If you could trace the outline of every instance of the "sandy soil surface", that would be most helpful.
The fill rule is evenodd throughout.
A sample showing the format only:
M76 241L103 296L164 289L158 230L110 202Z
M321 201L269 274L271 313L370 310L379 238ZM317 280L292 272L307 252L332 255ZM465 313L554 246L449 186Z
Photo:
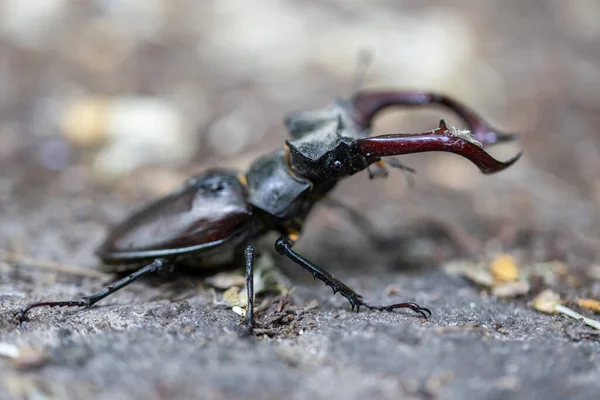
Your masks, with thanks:
M0 347L0 398L122 398L467 399L593 399L600 390L600 334L577 320L535 311L530 302L546 288L556 292L567 306L593 319L595 313L578 305L577 299L600 299L600 212L599 65L600 9L595 2L477 1L414 2L382 1L370 5L332 0L313 5L290 1L241 6L229 1L199 2L127 1L119 2L59 3L42 10L4 0L0 41ZM322 107L336 96L347 97L357 74L357 54L366 47L375 55L362 86L438 90L465 102L500 129L520 132L519 143L503 145L491 152L503 160L523 149L525 156L501 174L485 176L465 160L450 154L407 155L401 160L418 171L412 188L399 170L385 180L369 180L365 173L344 181L332 196L366 215L385 244L377 246L335 209L318 206L295 249L337 276L373 303L416 301L434 312L427 322L410 312L351 312L346 300L275 254L273 258L295 289L289 296L261 295L260 329L248 336L237 313L218 303L224 292L211 290L204 277L182 274L139 281L89 309L38 309L19 327L13 314L30 301L73 298L96 291L116 277L102 271L93 253L111 225L145 202L168 192L193 174L213 165L226 165L244 169L256 156L281 146L286 136L281 123L286 112ZM461 128L461 120L439 108L386 113L377 123L376 132L410 132L433 129L442 116ZM505 296L465 271L489 274L488 267L500 255L511 255L523 286ZM269 238L262 249L271 252L273 240Z

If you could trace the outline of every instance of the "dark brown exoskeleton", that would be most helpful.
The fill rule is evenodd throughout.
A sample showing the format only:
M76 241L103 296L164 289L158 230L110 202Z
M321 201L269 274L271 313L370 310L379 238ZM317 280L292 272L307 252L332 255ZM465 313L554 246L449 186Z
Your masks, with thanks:
M291 114L284 120L292 139L281 149L254 160L246 174L231 170L210 170L190 179L177 191L143 208L114 228L97 252L102 261L110 265L121 264L144 265L135 272L97 293L74 300L33 303L18 314L22 322L31 309L43 306L68 306L89 307L139 278L185 262L201 267L230 261L238 255L245 258L248 305L246 321L251 327L254 323L253 308L254 301L253 268L256 252L252 240L270 231L281 233L274 246L278 253L289 258L349 300L352 309L366 308L390 311L399 308L409 308L426 318L431 311L412 302L374 306L364 301L361 296L326 271L292 250L307 217L315 203L326 196L341 179L366 169L375 162L379 168L386 168L381 158L411 153L434 151L452 152L467 158L486 174L500 171L515 163L521 154L505 162L498 161L483 150L484 146L516 139L514 135L496 131L467 108L445 96L427 93L365 91L357 93L350 101L336 101L325 109ZM436 130L413 134L397 134L369 137L372 120L379 111L390 106L422 106L428 104L442 105L457 113L468 125L469 131L450 130L442 120Z

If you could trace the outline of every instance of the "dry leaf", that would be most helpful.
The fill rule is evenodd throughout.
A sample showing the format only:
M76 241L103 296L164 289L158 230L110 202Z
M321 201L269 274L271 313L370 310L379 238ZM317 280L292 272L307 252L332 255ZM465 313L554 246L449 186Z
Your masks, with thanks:
M561 301L560 296L552 291L547 289L538 294L532 302L533 307L537 310L544 313L551 314L557 313L556 306L560 305Z
M516 259L512 256L508 254L500 254L492 261L489 267L490 272L493 276L495 281L500 283L503 282L512 282L517 280L519 276L519 271L517 266Z
M592 299L578 299L577 302L578 305L583 308L597 312L600 312L600 301L599 301Z
M493 287L492 291L492 295L503 298L508 298L515 297L527 294L530 289L530 284L526 281L518 281L514 282L509 282L500 284Z
M221 290L225 290L230 288L234 286L241 287L246 284L246 280L245 276L239 273L226 272L222 272L214 275L205 279L205 282L211 286Z
M475 265L465 266L462 271L462 275L471 281L479 285L486 287L492 287L494 283L494 279L492 275L486 270L480 267Z

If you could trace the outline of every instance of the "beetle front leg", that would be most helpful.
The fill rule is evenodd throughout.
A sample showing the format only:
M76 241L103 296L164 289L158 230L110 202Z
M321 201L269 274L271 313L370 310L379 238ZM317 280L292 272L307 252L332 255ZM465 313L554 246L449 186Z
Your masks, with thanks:
M293 243L283 235L275 242L275 248L278 253L285 256L311 273L314 277L322 281L328 286L332 288L334 294L338 292L346 298L350 303L352 310L359 311L361 305L373 310L390 311L400 308L409 308L418 313L426 319L431 315L431 311L412 302L400 303L384 306L374 306L365 302L360 295L326 271L303 257L291 249Z

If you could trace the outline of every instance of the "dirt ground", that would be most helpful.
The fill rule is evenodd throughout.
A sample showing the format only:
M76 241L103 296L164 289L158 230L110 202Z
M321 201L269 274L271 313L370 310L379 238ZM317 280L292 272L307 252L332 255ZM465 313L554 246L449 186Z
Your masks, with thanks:
M429 2L397 1L355 2L331 0L313 4L291 1L241 5L234 1L189 2L185 1L51 2L43 10L0 0L0 333L0 398L35 399L125 398L362 399L594 399L600 390L600 332L572 318L541 313L530 302L546 288L559 295L565 305L592 319L599 316L577 304L577 299L600 299L600 138L597 130L600 120L600 7L595 1L460 1ZM116 277L102 271L94 253L110 226L150 199L169 192L191 175L216 164L243 169L259 154L281 147L286 137L281 120L288 111L320 108L336 97L348 97L360 74L359 53L366 48L374 57L358 86L442 91L470 106L496 127L519 133L519 141L490 150L503 161L522 149L524 156L508 170L487 177L459 156L435 153L402 157L402 161L417 170L414 186L397 170L387 179L369 180L365 172L343 182L332 196L368 216L383 244L375 244L334 207L316 207L295 250L336 275L372 303L414 301L433 310L428 322L409 312L351 312L346 300L275 254L273 260L288 280L289 295L261 295L260 330L248 336L238 315L220 303L224 291L212 289L203 277L177 274L137 282L89 309L38 309L19 327L13 314L30 301L74 298L96 291ZM460 119L440 108L387 112L377 121L376 132L412 132L433 129L441 116L462 128ZM511 255L525 290L504 296L464 271L484 273L499 255ZM262 244L265 253L273 251L270 236Z

